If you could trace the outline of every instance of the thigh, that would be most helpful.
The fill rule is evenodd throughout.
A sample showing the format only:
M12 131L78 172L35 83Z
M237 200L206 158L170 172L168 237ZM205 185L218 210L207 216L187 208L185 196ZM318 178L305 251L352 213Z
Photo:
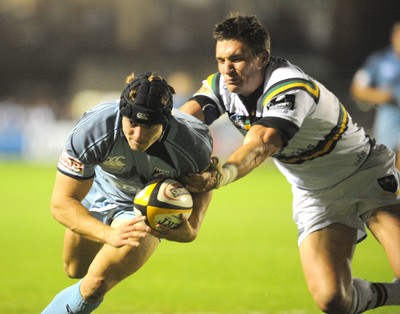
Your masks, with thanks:
M380 243L383 247L388 257L389 262L393 270L396 277L400 279L400 205L396 205L375 211L371 216L368 222L368 227L373 235Z
M73 232L68 229L66 229L64 237L63 255L64 265L64 269L66 273L69 277L76 278L82 278L86 274L90 264L103 245L100 243L95 242L81 236Z
M351 274L351 262L354 252L357 236L357 230L342 224L333 224L325 228L314 232L308 235L303 241L300 246L300 255L303 270L308 287L315 300L323 302L322 298L328 298L339 293L348 292L351 288L352 275Z
M105 293L122 280L135 272L142 267L156 249L160 241L149 233L145 238L141 239L140 244L138 247L125 246L120 248L116 248L106 244L104 245L95 257L89 268L87 275L85 277L81 287L82 290L87 289L98 289L98 293L103 294ZM126 219L115 219L112 226L126 221ZM85 295L85 290L81 292Z

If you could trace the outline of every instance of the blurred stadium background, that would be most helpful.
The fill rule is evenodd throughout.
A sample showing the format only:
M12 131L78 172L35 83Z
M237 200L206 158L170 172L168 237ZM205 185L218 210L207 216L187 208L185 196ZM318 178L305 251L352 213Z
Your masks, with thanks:
M117 98L124 83L124 78L133 71L138 72L153 70L167 78L177 91L175 102L177 107L199 87L202 79L217 69L214 59L214 43L211 34L214 24L220 22L231 10L257 15L272 34L272 54L287 58L324 83L346 103L355 120L370 128L374 111L363 112L349 98L348 89L352 75L369 52L387 44L389 31L394 20L400 16L400 2L388 0L218 0L46 0L0 0L0 160L20 158L37 161L55 160L72 125L85 110L102 100Z

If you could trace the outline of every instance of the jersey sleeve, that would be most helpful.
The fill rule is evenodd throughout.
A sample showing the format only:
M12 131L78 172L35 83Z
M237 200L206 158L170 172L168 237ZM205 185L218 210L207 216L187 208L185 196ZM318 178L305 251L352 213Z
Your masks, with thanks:
M275 71L277 72L271 77L271 81L275 80L263 95L262 102L262 117L253 124L257 124L276 129L282 140L285 147L288 141L298 132L305 118L311 114L319 100L320 92L318 84L313 80L301 72L294 71L290 68L284 68ZM285 79L278 79L282 77Z
M226 112L223 100L221 96L220 89L221 84L223 84L221 74L219 73L215 73L207 77L207 79L203 81L200 89L194 94L192 99L196 100L200 105L204 113L205 117L205 124L210 125L222 115Z
M58 163L58 170L66 175L80 179L87 179L94 176L95 166L105 160L118 134L119 116L116 103L107 103L95 107L84 114L70 133Z

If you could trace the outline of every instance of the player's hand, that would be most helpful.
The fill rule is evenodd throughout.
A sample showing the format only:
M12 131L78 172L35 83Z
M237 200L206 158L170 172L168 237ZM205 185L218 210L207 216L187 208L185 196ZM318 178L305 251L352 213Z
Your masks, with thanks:
M211 160L210 167L208 170L201 173L191 173L187 175L181 177L180 179L184 184L186 189L190 192L195 193L199 193L209 191L213 189L217 188L221 178L222 168L217 157L212 157Z
M178 228L174 229L170 229L162 225L157 224L156 228L160 230L150 229L149 233L156 237L165 239L170 241L181 242L190 242L194 240L197 236L198 230L194 229L191 225L188 219L181 214L180 217L182 220L182 224Z
M114 228L112 226L109 230L106 236L106 243L110 245L118 248L127 245L134 247L139 247L141 239L145 237L149 233L150 229L144 222L146 218L145 216L140 216L133 219Z

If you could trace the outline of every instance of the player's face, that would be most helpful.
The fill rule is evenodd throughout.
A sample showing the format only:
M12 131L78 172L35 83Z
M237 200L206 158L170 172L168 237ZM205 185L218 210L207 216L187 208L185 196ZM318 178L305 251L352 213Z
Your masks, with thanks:
M134 123L128 117L122 117L122 126L123 132L128 143L130 147L133 151L140 151L142 152L147 150L153 143L159 139L162 133L162 128L163 130L162 124L147 125Z
M216 42L216 59L218 63L218 70L223 75L227 89L231 92L237 93L247 97L249 95L253 92L262 84L264 76L264 70L263 63L260 57L254 55L251 49L243 42L239 40L224 40Z

